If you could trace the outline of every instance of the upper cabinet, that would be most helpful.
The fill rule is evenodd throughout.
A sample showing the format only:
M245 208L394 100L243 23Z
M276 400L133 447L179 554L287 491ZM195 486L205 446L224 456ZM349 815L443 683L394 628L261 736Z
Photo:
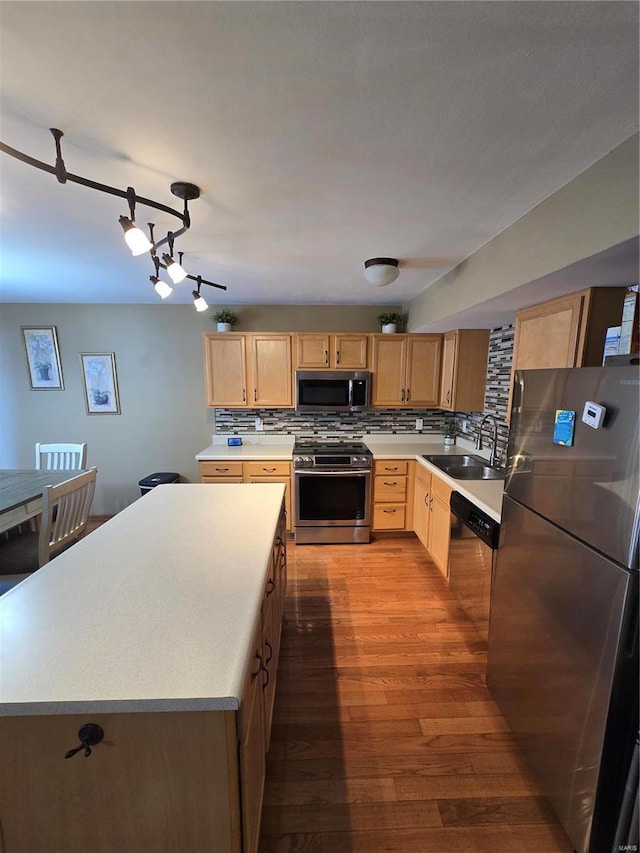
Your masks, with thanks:
M442 364L442 377L438 407L450 411L460 411L464 412L483 411L488 359L489 329L463 329L445 333L443 341Z
M205 371L205 393L208 406L236 408L241 407L291 407L293 403L292 382L292 338L291 334L275 333L205 333L203 340Z
M509 409L510 411L514 372L518 369L529 369L598 366L602 364L607 327L620 325L626 288L620 287L587 289L519 311L516 315Z
M295 336L296 356L295 363L296 369L350 369L354 370L367 368L367 354L368 334L340 333L300 333Z
M370 336L372 341L372 369L373 373L372 406L383 407L433 407L438 405L438 397L440 374L441 336L426 334L375 334Z

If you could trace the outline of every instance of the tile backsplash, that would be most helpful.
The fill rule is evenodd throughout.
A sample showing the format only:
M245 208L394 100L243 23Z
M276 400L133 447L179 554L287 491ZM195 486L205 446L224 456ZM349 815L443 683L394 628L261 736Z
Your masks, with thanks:
M492 329L490 334L487 379L483 413L457 413L453 416L438 409L377 409L362 413L324 414L310 416L290 409L215 409L215 432L222 434L243 434L255 432L255 420L260 417L264 433L285 433L300 437L337 438L346 439L359 438L364 434L387 433L426 435L441 433L445 424L454 417L460 428L463 420L468 422L468 432L463 437L476 440L483 414L494 414L498 424L498 446L500 454L505 451L508 433L506 418L515 327L511 324ZM488 441L493 430L486 423L483 432L483 442ZM416 429L416 418L424 420L422 430Z

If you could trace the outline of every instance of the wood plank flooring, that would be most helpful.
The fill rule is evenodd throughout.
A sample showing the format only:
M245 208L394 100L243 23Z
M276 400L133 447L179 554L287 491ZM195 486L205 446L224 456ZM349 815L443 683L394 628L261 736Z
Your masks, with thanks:
M289 581L261 827L260 853L490 853L572 853L571 845L523 763L512 738L485 685L486 645L456 603L439 571L415 537L378 540L366 546L289 546Z

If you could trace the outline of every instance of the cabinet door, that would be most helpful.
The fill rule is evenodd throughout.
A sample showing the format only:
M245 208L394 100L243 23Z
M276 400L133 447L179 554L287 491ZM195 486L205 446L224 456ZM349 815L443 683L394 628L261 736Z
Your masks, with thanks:
M450 411L453 410L453 390L456 348L456 342L457 336L455 332L444 334L443 342L442 357L441 386L439 408L445 409Z
M437 406L439 393L441 337L437 335L409 335L407 339L407 354L405 388L405 403L410 406Z
M223 333L218 334L206 333L203 340L205 371L205 392L207 406L232 407L247 407L247 381L246 336L241 334Z
M301 333L296 336L296 368L303 369L328 368L330 363L329 334L319 333L315 334L309 333Z
M514 362L518 369L537 368L559 368L576 366L576 359L579 329L584 296L583 292L517 312L514 345Z
M243 849L243 853L256 853L258 845L266 763L265 758L266 748L265 739L263 683L264 679L262 641L262 626L259 625L253 647L253 653L243 690L238 718L239 722L239 752Z
M264 705L264 736L265 750L268 751L269 747L275 694L277 659L279 651L278 642L279 632L276 631L275 612L277 601L277 576L275 564L272 557L269 573L269 577L261 612L263 632L263 663L262 686Z
M251 374L252 378L251 405L261 407L292 407L292 373L291 350L291 334L263 334L251 334Z
M372 355L373 379L372 406L395 407L403 406L405 402L405 384L407 336L403 335L381 335L372 335L373 351Z
M367 369L367 351L368 335L364 334L359 335L351 334L336 334L331 336L331 363L337 368L358 370L356 369Z
M416 466L414 493L413 526L414 531L424 546L428 548L428 541L430 514L429 509L431 474L423 468Z
M450 543L451 514L449 505L443 501L439 495L432 491L430 505L431 514L429 536L429 545L428 549L433 560L441 571L445 578L448 578L449 547Z

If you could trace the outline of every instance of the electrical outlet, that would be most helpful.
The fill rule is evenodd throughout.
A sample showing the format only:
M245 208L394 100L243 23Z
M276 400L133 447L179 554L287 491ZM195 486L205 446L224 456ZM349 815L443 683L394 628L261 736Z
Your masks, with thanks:
M468 420L463 420L462 423L462 433L469 433L470 429L470 424Z
M261 418L256 416L255 421L255 430L258 431L263 431L263 422Z
M415 423L415 429L419 431L423 430L423 419L421 418L416 418Z

